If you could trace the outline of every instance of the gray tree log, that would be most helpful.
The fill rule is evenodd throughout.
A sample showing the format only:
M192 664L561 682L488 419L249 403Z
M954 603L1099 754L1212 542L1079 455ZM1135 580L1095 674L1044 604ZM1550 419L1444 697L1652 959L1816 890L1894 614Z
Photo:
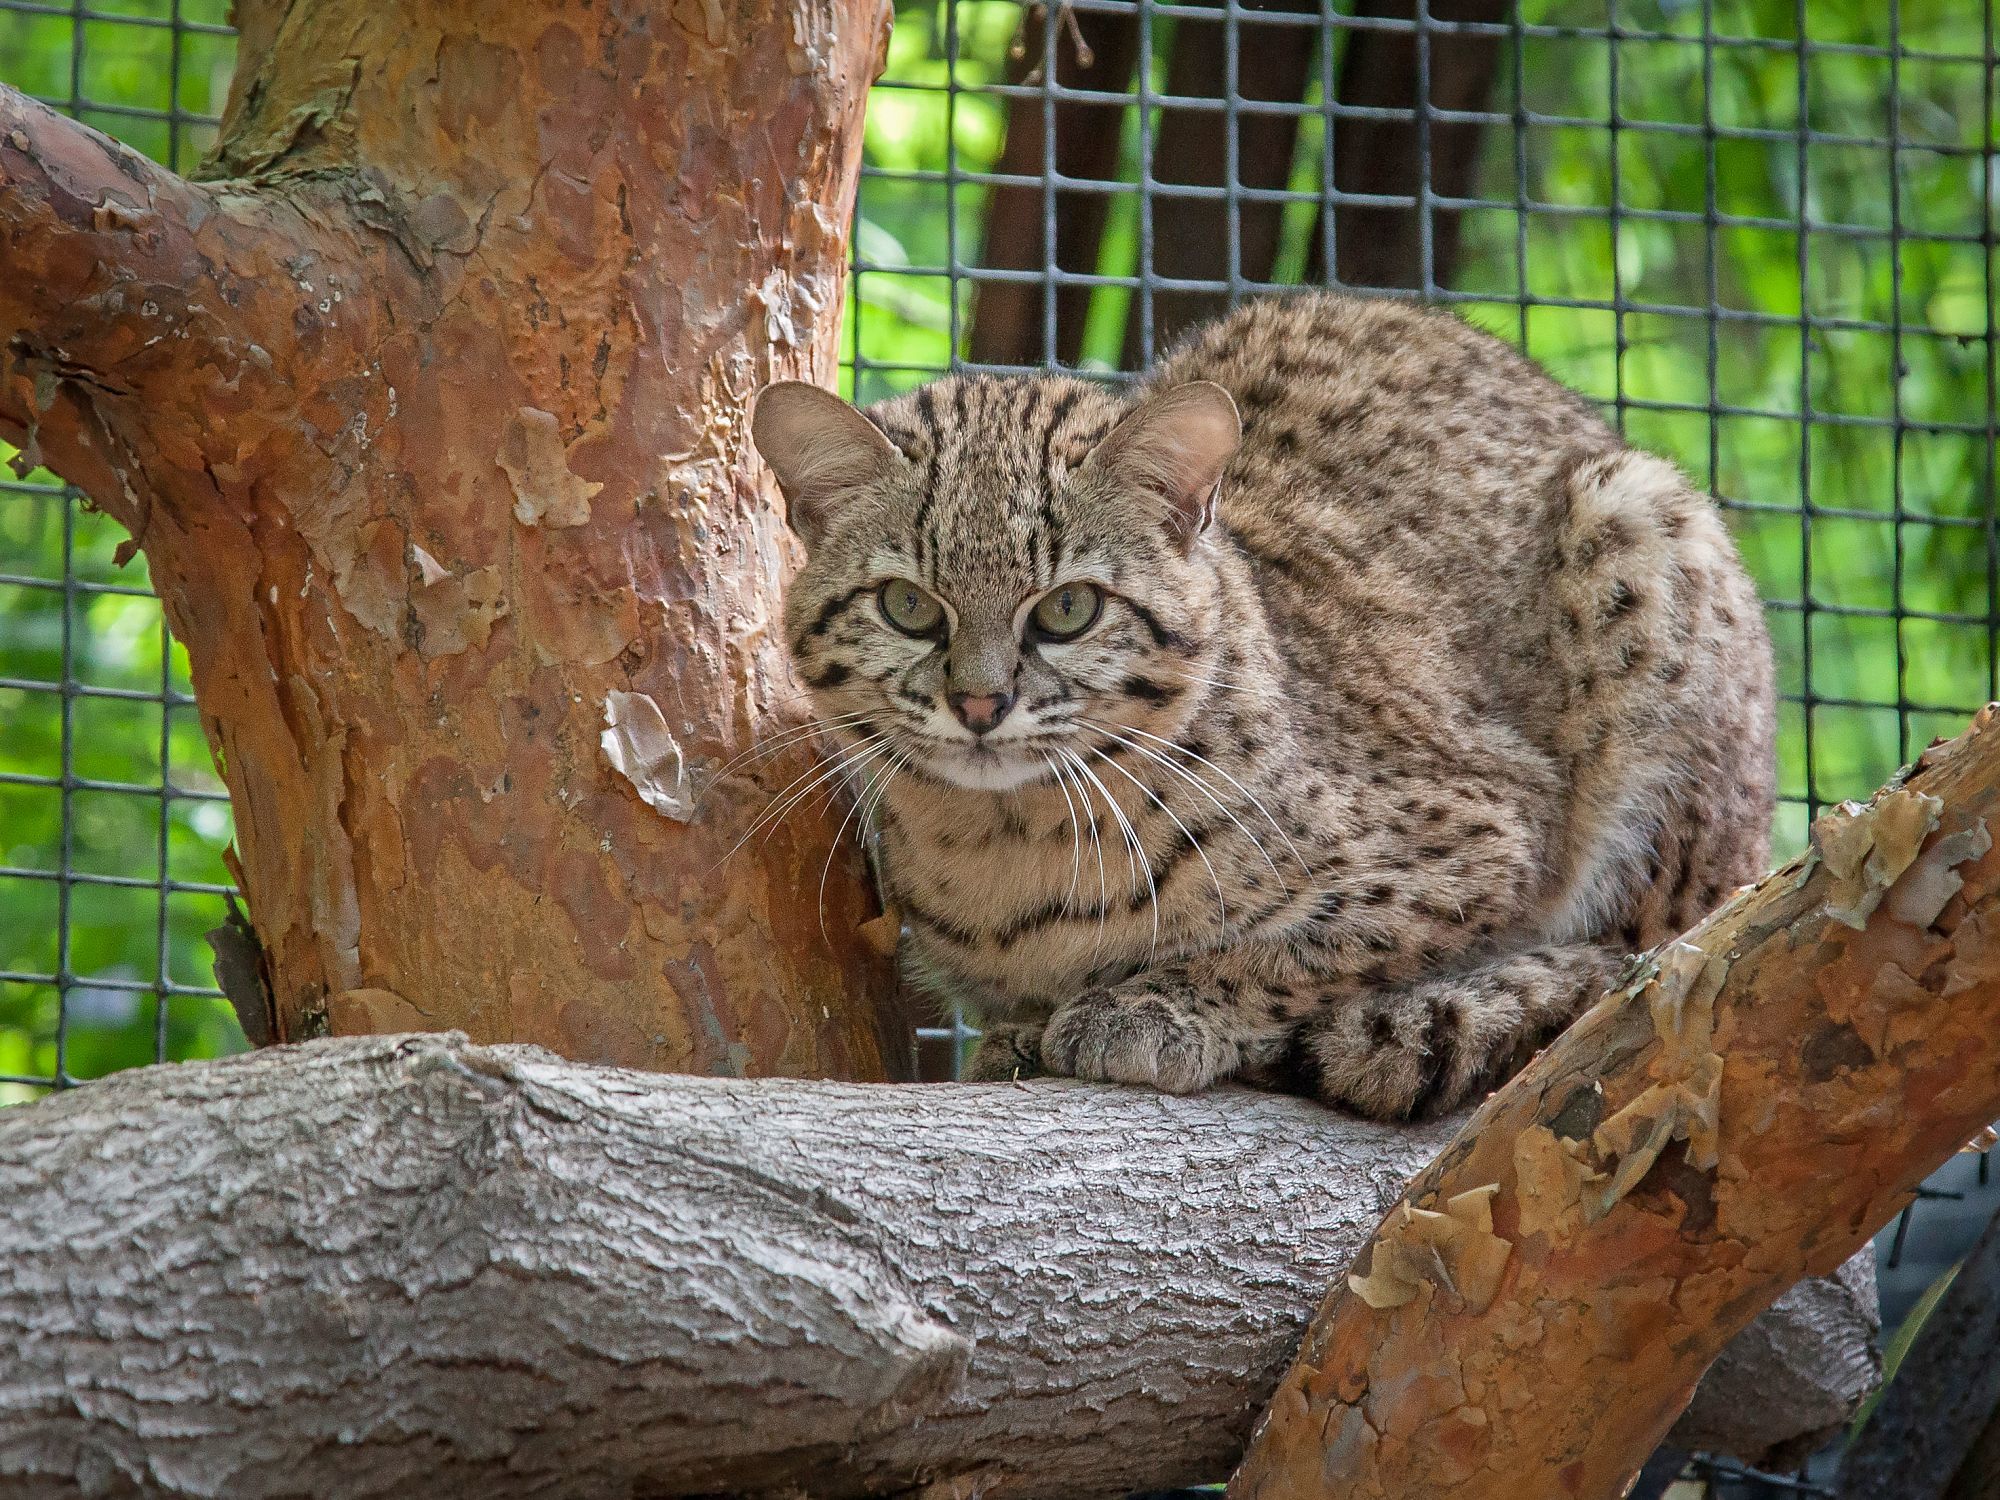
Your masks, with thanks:
M1974 1452L1991 1446L1985 1432L2000 1411L2000 1230L2000 1216L1996 1214L1958 1268L1948 1289L1931 1311L1876 1408L1842 1457L1838 1489L1839 1500L1864 1500L1891 1493L1912 1500L1940 1500L1952 1493ZM1981 1452L1985 1494L2000 1492L1990 1453Z
M1397 1129L1348 1120L1301 1101L1229 1090L1191 1098L1072 1084L900 1087L657 1076L569 1064L531 1047L477 1047L450 1035L332 1041L128 1073L0 1116L0 1495L625 1496L785 1490L832 1496L929 1488L930 1496L1095 1496L1224 1476L1331 1279L1456 1123ZM1841 1421L1874 1379L1874 1289L1865 1265L1782 1302L1717 1364L1727 1399L1697 1398L1686 1428L1749 1457Z

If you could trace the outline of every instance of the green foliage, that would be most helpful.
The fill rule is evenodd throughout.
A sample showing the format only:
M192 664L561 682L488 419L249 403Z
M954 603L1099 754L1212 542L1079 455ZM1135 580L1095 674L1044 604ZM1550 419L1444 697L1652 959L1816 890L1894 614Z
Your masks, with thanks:
M1464 247L1452 292L1465 316L1514 341L1719 495L1767 600L1783 678L1781 853L1803 845L1808 804L1862 794L1993 693L1992 267L1981 243L1993 206L1984 162L1995 128L1979 10L1944 0L1901 0L1901 58L1889 56L1886 12L1861 0L1711 0L1713 48L1704 58L1702 6L1683 0L1622 0L1619 45L1558 27L1603 27L1604 7L1525 0L1519 59L1503 61L1495 109L1526 123L1489 127L1478 205L1463 213ZM918 382L966 350L975 288L951 269L976 266L1009 104L989 87L1006 79L1022 8L1012 0L938 0L901 6L886 75L870 101L844 348L846 389L868 400ZM225 1007L208 996L105 992L88 979L201 987L210 973L199 933L221 919L219 895L170 891L161 942L159 879L221 885L226 804L174 799L141 794L75 790L69 867L145 883L70 887L67 968L75 975L64 1063L73 1076L241 1045ZM226 36L162 27L172 0L100 0L93 17L0 11L0 76L183 168L207 146L232 57ZM0 869L56 870L64 860L60 792L4 779L64 774L62 695L0 686ZM147 694L188 689L148 597L80 592L68 602L70 664L76 681ZM110 567L116 528L79 512L65 540L66 501L39 482L0 486L0 576L61 580L143 583ZM154 787L162 776L162 708L137 698L71 698L71 774ZM0 682L62 680L65 606L62 589L0 581ZM58 965L57 883L0 872L0 972L46 974ZM54 988L0 980L0 1074L51 1075L57 1034ZM1325 116L1311 113L1300 129L1276 275L1300 278L1316 223ZM1115 369L1137 294L1114 284L1091 295L1084 362ZM212 793L218 786L191 708L166 714L165 754L174 786ZM1140 275L1138 193L1114 193L1095 271L1113 279ZM1131 107L1097 112L1121 136L1121 181L1138 180L1140 121ZM226 0L181 0L179 15L208 27L222 22ZM1156 24L1152 85L1164 88L1174 27ZM1172 233L1170 205L1159 205L1155 234Z

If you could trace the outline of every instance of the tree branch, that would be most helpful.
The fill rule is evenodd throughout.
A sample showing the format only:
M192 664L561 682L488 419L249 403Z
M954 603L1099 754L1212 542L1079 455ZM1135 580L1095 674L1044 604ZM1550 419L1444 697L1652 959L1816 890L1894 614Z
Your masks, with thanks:
M1992 705L1961 738L1933 748L1866 808L1844 805L1814 824L1812 850L1657 954L1483 1106L1378 1228L1361 1265L1328 1296L1230 1491L1237 1498L1321 1494L1329 1484L1354 1500L1420 1495L1465 1500L1548 1494L1588 1500L1621 1495L1716 1352L1788 1284L1849 1257L1910 1198L1920 1180L2000 1112L2000 855L1988 830L2000 811L2000 705ZM1549 1378L1520 1379L1525 1350Z
M72 379L114 394L126 394L142 380L174 362L190 329L215 315L212 281L195 248L191 225L199 224L213 209L209 193L102 134L0 84L0 259L9 273L0 280L0 328L7 328L5 415L19 426L31 425L53 379ZM31 388L39 375L45 395L35 401Z
M289 209L234 191L189 182L124 145L4 85L0 85L0 327L0 431L23 447L25 467L46 460L143 539L152 500L186 498L188 485L155 483L160 475L233 458L219 438L218 417L260 409L279 413L287 403L271 379L271 355L243 334L243 305L264 298L298 244Z
M1299 1100L1229 1090L1190 1099L1076 1084L902 1087L663 1077L565 1064L534 1048L478 1048L455 1036L337 1041L131 1073L0 1115L0 1456L0 1483L84 1484L94 1493L603 1495L803 1488L837 1496L964 1479L986 1497L1101 1495L1220 1476L1241 1446L1320 1292L1451 1125L1401 1129L1350 1120ZM1872 1287L1862 1281L1768 1322L1746 1381L1782 1397L1730 1414L1748 1453L1842 1418L1871 1381ZM1817 1390L1782 1394L1774 1365L1819 1369Z

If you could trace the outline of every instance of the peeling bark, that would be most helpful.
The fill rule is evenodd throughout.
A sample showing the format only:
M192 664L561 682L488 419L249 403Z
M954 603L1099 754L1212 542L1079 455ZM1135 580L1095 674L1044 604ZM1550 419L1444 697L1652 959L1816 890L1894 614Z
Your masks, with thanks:
M663 1495L790 1488L824 1496L902 1491L1057 1500L1216 1478L1227 1472L1325 1286L1453 1126L1403 1128L1350 1120L1304 1101L1229 1089L1191 1099L1074 1083L912 1087L667 1078L566 1064L532 1048L476 1048L457 1036L327 1041L228 1060L134 1071L0 1115L0 1493L338 1497ZM1745 1456L1840 1421L1872 1381L1873 1279L1865 1262L1783 1304L1717 1367L1728 1387L1712 1411Z
M1921 1179L2000 1113L2000 856L1989 830L2000 817L2000 704L1862 807L1845 804L1814 824L1812 850L1658 952L1478 1111L1378 1228L1354 1273L1329 1293L1230 1490L1233 1497L1564 1497L1603 1500L1623 1493L1716 1352L1790 1283L1839 1265L1909 1201ZM1521 1378L1530 1359L1545 1378Z
M327 0L311 6L241 3L241 63L207 182L187 182L15 93L0 88L0 430L80 487L143 545L171 626L188 647L197 702L236 810L235 871L248 896L277 1036L462 1027L477 1038L539 1041L573 1057L656 1068L877 1078L907 1069L909 1038L882 960L855 932L874 910L858 854L834 847L836 819L811 798L771 836L729 854L776 789L813 764L805 744L720 782L717 768L802 712L774 627L793 548L752 467L743 404L769 378L830 375L865 92L882 55L890 9L879 0L741 4Z

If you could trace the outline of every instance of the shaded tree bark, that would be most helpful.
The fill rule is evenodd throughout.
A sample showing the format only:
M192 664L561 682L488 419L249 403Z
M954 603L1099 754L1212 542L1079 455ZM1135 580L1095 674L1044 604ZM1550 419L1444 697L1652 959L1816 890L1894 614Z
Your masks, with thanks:
M1356 30L1343 63L1339 99L1342 106L1371 113L1341 120L1335 133L1334 186L1337 193L1407 200L1403 203L1338 204L1332 217L1336 280L1340 285L1418 290L1448 287L1455 275L1461 227L1459 210L1429 208L1424 197L1470 197L1477 184L1484 130L1478 125L1427 119L1427 111L1479 112L1488 108L1502 46L1500 35L1418 26L1415 0L1361 0L1356 16L1404 25ZM1510 19L1514 0L1435 0L1424 8L1430 22L1500 24ZM1309 249L1308 280L1323 279L1327 234L1324 220Z
M1878 1404L1842 1457L1837 1494L1847 1500L1894 1494L1910 1500L1944 1500L1977 1452L1991 1442L1982 1435L2000 1412L2000 1266L2000 1216L1991 1221L1926 1320ZM1991 1474L1991 1455L1981 1452L1979 1462Z
M1335 285L1413 290L1451 285L1459 256L1460 212L1424 206L1421 196L1467 197L1476 189L1483 133L1479 125L1429 118L1427 111L1479 112L1489 108L1503 37L1458 26L1504 24L1513 13L1509 0L1435 0L1419 28L1414 0L1366 0L1356 8L1338 73L1331 177L1336 193L1387 202L1342 202L1314 225L1304 279L1327 282L1326 247L1333 242ZM1272 281L1279 253L1284 204L1254 195L1286 188L1296 159L1301 126L1298 114L1238 110L1233 130L1223 100L1301 104L1314 77L1314 34L1307 28L1258 20L1263 14L1317 15L1303 0L1273 0L1273 4L1238 16L1232 92L1229 38L1222 23L1184 12L1176 18L1165 91L1171 97L1214 102L1214 108L1163 107L1153 141L1151 175L1170 190L1154 197L1151 260L1139 270L1167 280L1218 282L1219 289L1154 291L1147 314L1136 295L1125 326L1122 364L1136 370L1183 331L1224 311L1239 290ZM984 266L1034 270L1044 265L1044 213L1055 213L1055 263L1070 272L1096 269L1108 202L1102 194L1011 185L996 190L989 215ZM999 172L1031 176L1045 173L1044 119L1056 122L1055 172L1067 179L1107 179L1116 173L1121 115L1129 105L1022 97L1013 101ZM982 284L970 336L970 358L979 363L1038 366L1049 355L1071 366L1080 356L1090 288L1059 290L1053 350L1045 337L1043 288L1037 283ZM1128 90L1138 43L1135 18L1075 12L1097 64L1083 70L1060 35L1057 79L1064 88ZM1042 66L1041 23L1032 21L1015 83ZM1228 197L1231 184L1254 196Z
M988 210L981 266L1006 271L1038 272L1050 268L1093 274L1110 199L1106 191L1011 183L994 189ZM1051 358L1072 367L1080 358L1091 294L1090 287L1057 287L1052 314L1046 285L1040 280L994 280L979 284L969 338L970 359L984 365L1039 367ZM1114 183L1118 177L1122 105L1021 97L1010 108L1005 143L994 171L1008 176L1046 178L1051 164L1056 175L1075 183ZM1130 87L1137 50L1137 31L1129 17L1072 10L1052 28L1046 6L1024 21L1020 54L1007 71L1011 84L1052 76L1061 88L1118 94ZM1053 254L1046 219L1054 217Z
M1201 196L1155 198L1151 273L1163 278L1245 285L1270 281L1279 251L1284 206L1278 201L1226 196L1227 188L1279 191L1289 184L1299 136L1298 116L1241 111L1233 119L1220 105L1231 97L1250 102L1298 103L1304 99L1315 50L1311 29L1258 21L1262 14L1316 15L1319 7L1310 0L1278 0L1237 20L1233 89L1228 26L1184 14L1177 24L1167 90L1173 96L1215 101L1216 109L1164 109L1155 144L1153 175L1161 184L1208 191ZM1136 297L1127 320L1122 364L1139 370L1187 329L1226 310L1235 300L1230 290L1153 292L1149 320Z
M196 699L236 810L235 872L249 897L267 993L233 997L279 1036L460 1027L481 1038L539 1040L571 1056L657 1068L881 1077L906 1065L909 1047L882 962L855 932L873 911L863 868L817 801L730 856L773 790L813 764L803 743L749 775L715 778L732 754L799 716L774 624L792 543L756 483L742 407L766 378L829 374L866 88L881 60L890 10L881 0L525 2L244 1L239 69L206 182L184 181L87 129L0 89L0 427L131 529L191 662Z
M1231 1487L1232 1496L1454 1497L1565 1496L1605 1500L1623 1493L1715 1353L1787 1284L1846 1260L1906 1203L1924 1177L2000 1112L2000 854L1988 829L2000 814L2000 705L1992 705L1961 738L1935 747L1865 808L1846 804L1814 824L1812 850L1653 956L1481 1109L1382 1222L1354 1273L1327 1296ZM1519 1378L1528 1349L1546 1378Z
M592 1496L763 1491L1064 1498L1216 1478L1227 1470L1326 1283L1453 1126L1402 1128L1349 1120L1307 1102L1229 1089L1190 1099L1069 1083L915 1088L659 1077L566 1064L537 1051L431 1038L332 1040L218 1063L143 1070L0 1116L0 1494L82 1483L93 1494ZM1776 1308L1722 1363L1703 1438L1746 1454L1841 1421L1874 1377L1872 1272L1865 1261Z

